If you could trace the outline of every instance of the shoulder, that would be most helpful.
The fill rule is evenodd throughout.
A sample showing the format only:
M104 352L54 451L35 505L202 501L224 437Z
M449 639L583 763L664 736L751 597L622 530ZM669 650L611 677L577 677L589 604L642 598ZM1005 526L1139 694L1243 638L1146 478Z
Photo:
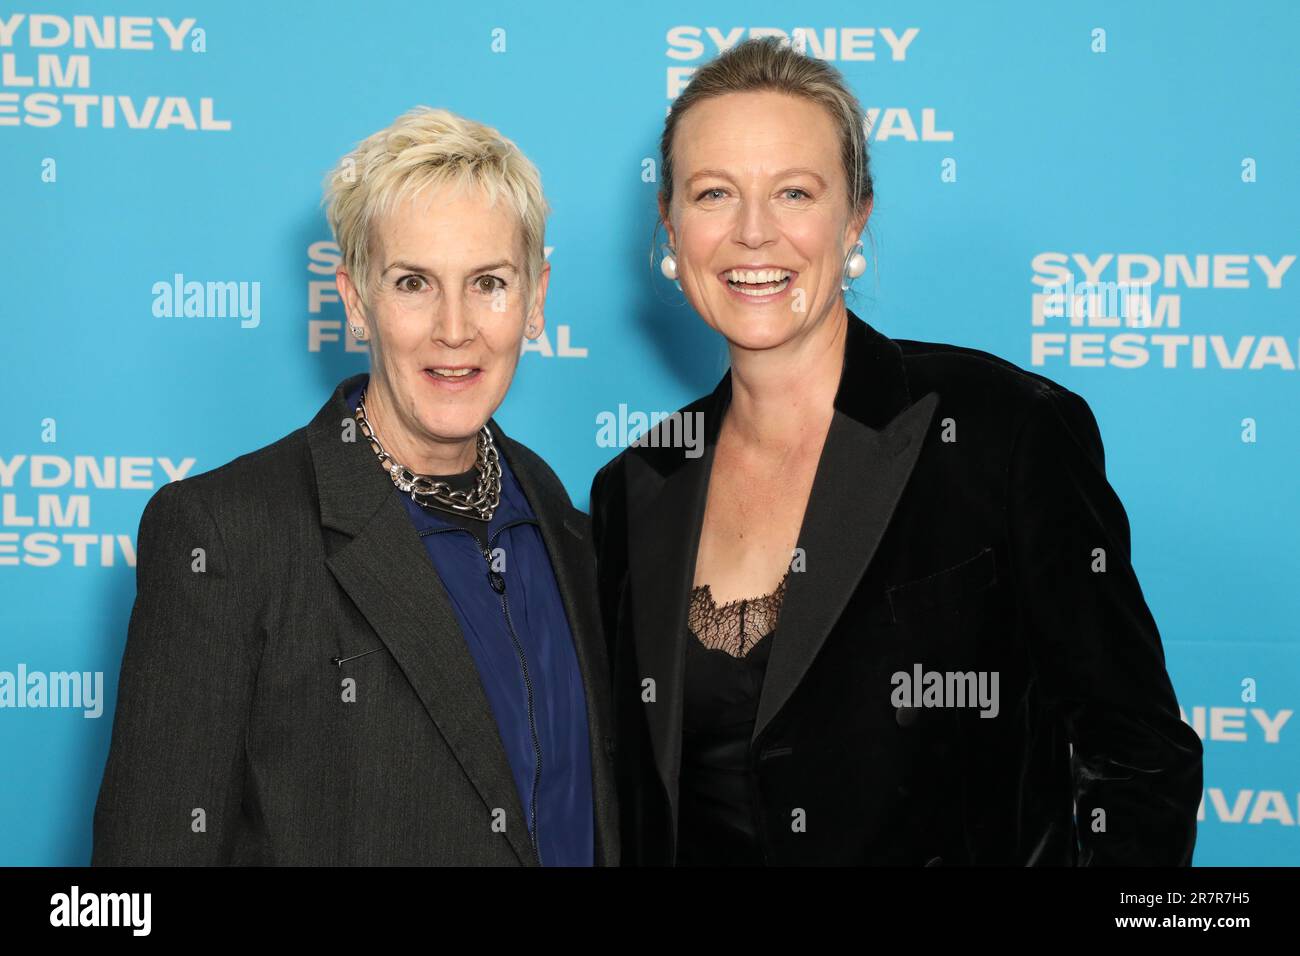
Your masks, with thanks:
M228 507L253 501L265 501L277 504L287 499L299 499L300 484L310 477L312 467L306 427L302 427L267 445L242 455L215 468L183 480L180 484L186 484L190 493L201 496L215 507Z
M950 344L898 339L894 340L901 350L913 399L934 390L941 398L935 420L943 425L954 424L959 435L975 439L974 447L1000 451L1016 467L1063 467L1067 461L1077 466L1105 470L1104 442L1094 413L1084 397L1051 378L1023 368L992 353Z
M995 398L1007 404L1031 405L1044 391L1067 391L1064 386L1049 377L1026 369L990 352L954 344L895 338L894 343L899 347L914 397L931 390L958 395L988 392Z
M913 400L931 391L939 393L941 403L938 418L965 413L967 418L985 422L1003 433L1020 434L1031 420L1060 418L1072 427L1095 431L1095 419L1084 397L1049 377L1024 368L1004 358L982 350L953 344L903 339L893 339L901 352Z
M311 460L304 426L268 445L240 456L215 468L159 487L147 504L141 520L140 539L150 539L170 528L203 526L216 529L225 543L233 547L245 529L254 529L259 536L274 534L276 522L305 507L312 501Z

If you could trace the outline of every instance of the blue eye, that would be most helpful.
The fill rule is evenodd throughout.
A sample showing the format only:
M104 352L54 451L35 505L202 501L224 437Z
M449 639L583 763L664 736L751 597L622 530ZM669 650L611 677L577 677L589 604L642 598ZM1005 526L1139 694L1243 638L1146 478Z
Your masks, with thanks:
M802 189L797 187L791 187L783 191L788 197L792 192L806 198L811 198L809 193Z
M697 196L697 200L707 198L713 193L724 193L723 189L719 187L713 187L703 191Z

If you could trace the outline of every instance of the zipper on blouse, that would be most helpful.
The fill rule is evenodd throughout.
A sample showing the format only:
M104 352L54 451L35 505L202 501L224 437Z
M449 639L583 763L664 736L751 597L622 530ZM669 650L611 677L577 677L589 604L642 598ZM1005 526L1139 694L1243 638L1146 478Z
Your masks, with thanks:
M517 656L525 685L529 728L535 761L529 812L530 816L530 840L538 865L542 865L539 842L537 806L542 768L542 754L535 716L535 696L526 655L513 626L509 608L504 575L493 567L491 547L505 530L521 525L538 524L535 520L522 519L504 525L489 537L488 545L484 546L474 533L465 528L455 527L428 530L419 532L420 536L456 531L470 534L487 564L487 580L492 589L500 598L502 611L510 638Z

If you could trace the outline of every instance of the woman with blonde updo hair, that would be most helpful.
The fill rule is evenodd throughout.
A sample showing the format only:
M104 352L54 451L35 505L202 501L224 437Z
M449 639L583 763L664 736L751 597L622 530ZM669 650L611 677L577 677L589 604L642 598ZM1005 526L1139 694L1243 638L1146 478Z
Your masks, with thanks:
M1128 519L1105 474L1101 435L1084 399L1051 380L974 348L886 337L847 308L845 294L867 268L861 237L875 201L861 107L835 68L769 38L742 42L699 70L665 119L659 211L669 239L660 268L728 347L731 367L713 393L687 406L599 471L591 490L602 609L612 657L623 858L632 864L1187 864L1191 860L1202 781L1200 739L1180 718L1159 635L1131 566ZM698 414L706 437L703 455L686 453L676 428Z

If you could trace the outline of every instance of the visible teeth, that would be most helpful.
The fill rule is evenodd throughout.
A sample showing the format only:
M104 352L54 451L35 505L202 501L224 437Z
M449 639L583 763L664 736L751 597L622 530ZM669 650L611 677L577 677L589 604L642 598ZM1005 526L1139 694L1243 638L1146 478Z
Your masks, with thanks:
M740 270L732 269L727 274L729 281L747 284L765 284L777 282L789 277L791 273L787 270L776 269L754 270Z
M736 291L744 295L755 297L771 295L783 291L788 285L789 281L788 278L782 280L774 286L770 285L752 289L739 286L735 287Z
M462 377L471 373L474 369L464 368L459 369L439 368L435 368L430 370L438 375L446 377Z

